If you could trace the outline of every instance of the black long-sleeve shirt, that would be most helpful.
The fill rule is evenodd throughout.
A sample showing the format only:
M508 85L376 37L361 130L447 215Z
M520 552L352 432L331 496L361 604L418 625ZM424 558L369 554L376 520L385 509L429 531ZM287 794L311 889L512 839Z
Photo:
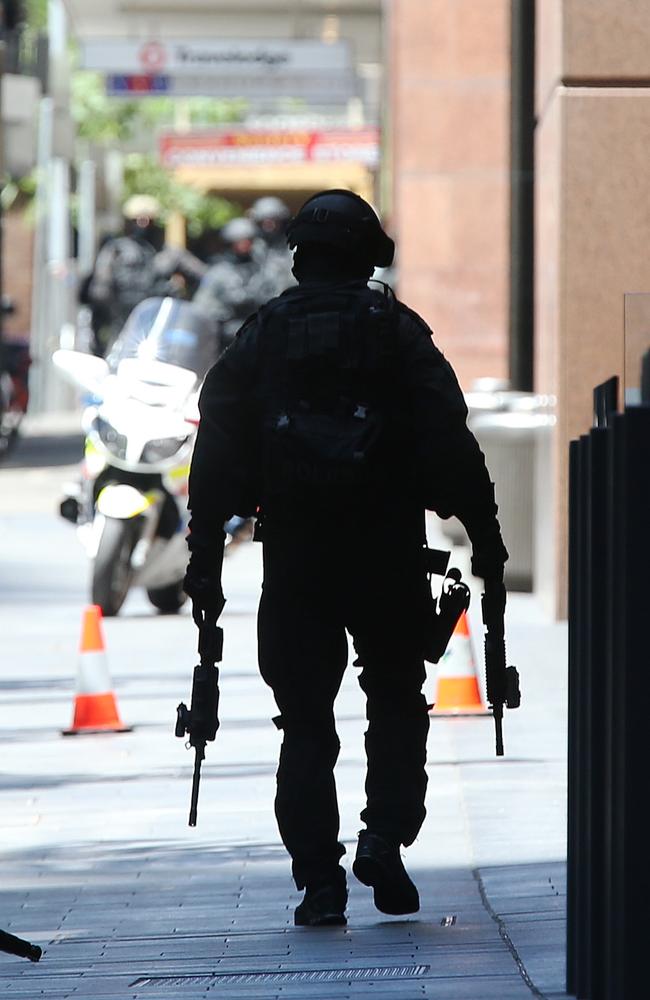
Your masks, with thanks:
M411 460L417 471L417 503L444 516L456 515L463 523L475 548L486 538L500 535L493 489L480 447L467 425L467 407L453 369L433 342L431 329L416 313L395 300L391 318L394 385L399 401L401 425L407 429ZM260 344L267 331L255 313L242 327L233 343L206 376L199 403L201 419L192 462L189 487L189 505L192 515L189 548L210 550L221 541L223 522L234 513L249 515L262 500L263 487L261 470L260 419L257 390L268 345ZM286 302L297 296L308 303L310 286L304 283L300 287L287 290L278 300ZM399 504L402 482L397 478L387 505ZM313 283L314 295L323 295L326 283ZM409 490L408 503L414 502L411 484Z

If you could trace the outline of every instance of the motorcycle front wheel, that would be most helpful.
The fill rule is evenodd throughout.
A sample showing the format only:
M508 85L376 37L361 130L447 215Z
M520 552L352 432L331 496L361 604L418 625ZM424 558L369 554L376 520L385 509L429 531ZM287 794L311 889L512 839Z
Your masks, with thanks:
M174 584L158 588L152 588L147 590L147 595L152 605L164 614L173 614L179 611L187 598L182 588L182 581Z
M93 567L92 580L92 602L100 606L103 615L107 617L117 615L125 600L133 577L133 570L131 566L131 558L138 536L137 528L133 521L106 517Z

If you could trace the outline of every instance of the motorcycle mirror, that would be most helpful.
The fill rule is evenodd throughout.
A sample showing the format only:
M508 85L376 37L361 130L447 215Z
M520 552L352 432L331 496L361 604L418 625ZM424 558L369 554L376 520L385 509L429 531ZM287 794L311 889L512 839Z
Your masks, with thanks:
M68 382L75 386L99 395L98 389L109 373L108 365L103 358L77 351L61 349L54 352L52 359L54 365Z

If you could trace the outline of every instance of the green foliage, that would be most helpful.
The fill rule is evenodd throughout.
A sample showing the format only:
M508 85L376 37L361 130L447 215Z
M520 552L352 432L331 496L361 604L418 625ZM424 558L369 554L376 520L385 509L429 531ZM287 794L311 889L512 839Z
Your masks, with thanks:
M78 138L102 146L109 146L128 141L136 131L139 112L138 101L114 101L106 96L101 78L97 74L89 72L78 72L72 75L71 86L71 114L76 125Z
M88 71L77 71L72 75L71 88L71 112L77 126L77 133L80 138L99 145L109 145L129 142L135 135L150 134L153 129L173 126L180 112L186 124L200 126L218 125L242 120L248 104L242 99L215 99L200 97L183 98L147 97L132 100L106 96L102 75Z
M3 212L8 211L15 203L19 195L19 188L17 183L11 179L7 179L5 178L0 189L0 207Z
M125 199L134 194L147 194L155 196L162 206L162 221L166 221L171 212L180 211L187 220L188 231L191 236L197 236L207 228L219 228L231 218L240 213L239 207L227 200L216 196L206 195L192 186L179 182L172 173L160 165L152 156L140 154L131 154L126 157L124 175Z
M100 74L85 71L73 73L71 84L71 112L76 125L78 138L92 145L108 148L127 144L138 135L154 135L157 129L172 126L180 115L188 125L210 126L241 120L246 110L246 102L241 100L215 100L201 97L183 98L149 97L131 100L107 97ZM171 212L179 211L186 217L190 236L198 236L205 228L218 228L239 212L238 207L225 199L204 194L192 186L179 182L170 171L159 164L153 154L131 153L125 157L124 200L134 193L154 195L163 208L163 221Z
M143 125L151 127L174 126L180 113L187 124L194 126L214 126L242 121L248 106L244 99L216 99L198 96L185 98L173 98L161 97L145 98L132 102L138 105L140 115Z
M37 31L45 29L47 25L48 11L48 0L24 0L25 20L28 27Z

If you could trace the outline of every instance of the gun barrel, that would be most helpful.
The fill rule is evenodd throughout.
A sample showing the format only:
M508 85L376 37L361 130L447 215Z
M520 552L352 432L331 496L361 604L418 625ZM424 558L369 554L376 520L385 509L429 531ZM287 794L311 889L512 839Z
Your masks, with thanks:
M201 765L204 758L204 747L198 745L196 748L191 797L191 801L188 826L192 827L196 827L197 823L198 801L201 773Z
M493 710L494 714L495 730L496 756L504 756L503 732L502 723L503 718L502 709L497 709L496 706Z

